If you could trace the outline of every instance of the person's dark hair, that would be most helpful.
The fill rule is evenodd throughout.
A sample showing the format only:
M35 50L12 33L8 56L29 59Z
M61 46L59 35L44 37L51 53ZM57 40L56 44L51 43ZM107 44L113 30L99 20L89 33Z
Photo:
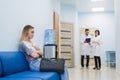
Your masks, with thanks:
M89 29L85 29L85 33L87 31L89 31Z
M97 31L99 36L100 35L100 31L99 30L95 30L96 33Z

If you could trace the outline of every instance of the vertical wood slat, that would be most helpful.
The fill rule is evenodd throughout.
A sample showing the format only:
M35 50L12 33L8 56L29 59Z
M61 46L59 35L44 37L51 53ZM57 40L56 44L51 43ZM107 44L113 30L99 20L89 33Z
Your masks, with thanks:
M58 54L57 57L59 57L59 14L58 16L57 12L53 12L53 28L55 31L55 35L56 33L55 38L55 43L57 46L57 50Z

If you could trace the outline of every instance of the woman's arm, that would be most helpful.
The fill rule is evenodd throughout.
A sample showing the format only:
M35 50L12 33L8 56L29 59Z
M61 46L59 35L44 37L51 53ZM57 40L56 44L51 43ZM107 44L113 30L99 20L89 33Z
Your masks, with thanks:
M91 42L94 44L101 45L101 40L100 36L98 36L98 40L96 41Z
M38 50L34 51L29 55L34 58L38 58L42 56L42 55L41 51L36 51Z
M41 57L43 54L41 50L38 50L38 53Z
M42 52L39 47L32 43L32 47L36 50L31 54L31 57L36 58L42 57Z
M33 58L38 58L42 56L42 52L39 50L35 49L32 45L28 44L29 43L24 41L20 43L20 47L24 53L25 52L28 56L31 56Z

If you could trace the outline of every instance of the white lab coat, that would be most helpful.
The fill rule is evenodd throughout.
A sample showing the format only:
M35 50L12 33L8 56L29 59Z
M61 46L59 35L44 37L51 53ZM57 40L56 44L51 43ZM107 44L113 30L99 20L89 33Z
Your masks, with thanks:
M92 40L92 52L94 56L100 56L101 50L101 40L100 36L96 36L98 37L94 37ZM93 43L93 42L97 42L98 43Z
M82 36L81 34L81 55L90 55L90 45L88 43L84 43L84 42L86 39L87 38L91 38L91 36L90 35L86 36L84 33Z

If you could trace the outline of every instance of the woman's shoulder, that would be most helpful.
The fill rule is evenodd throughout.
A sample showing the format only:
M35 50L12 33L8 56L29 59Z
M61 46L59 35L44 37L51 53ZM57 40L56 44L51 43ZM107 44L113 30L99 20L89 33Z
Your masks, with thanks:
M19 45L19 49L24 49L32 47L25 41L21 41Z
M23 41L22 40L19 44L19 50L22 51L23 51L23 49L25 45Z
M19 43L19 47L21 47L25 45L26 44L22 41L20 42Z
M23 45L27 43L24 41L22 41L18 44Z
M25 41L21 41L19 45L20 46L28 46L28 43Z

